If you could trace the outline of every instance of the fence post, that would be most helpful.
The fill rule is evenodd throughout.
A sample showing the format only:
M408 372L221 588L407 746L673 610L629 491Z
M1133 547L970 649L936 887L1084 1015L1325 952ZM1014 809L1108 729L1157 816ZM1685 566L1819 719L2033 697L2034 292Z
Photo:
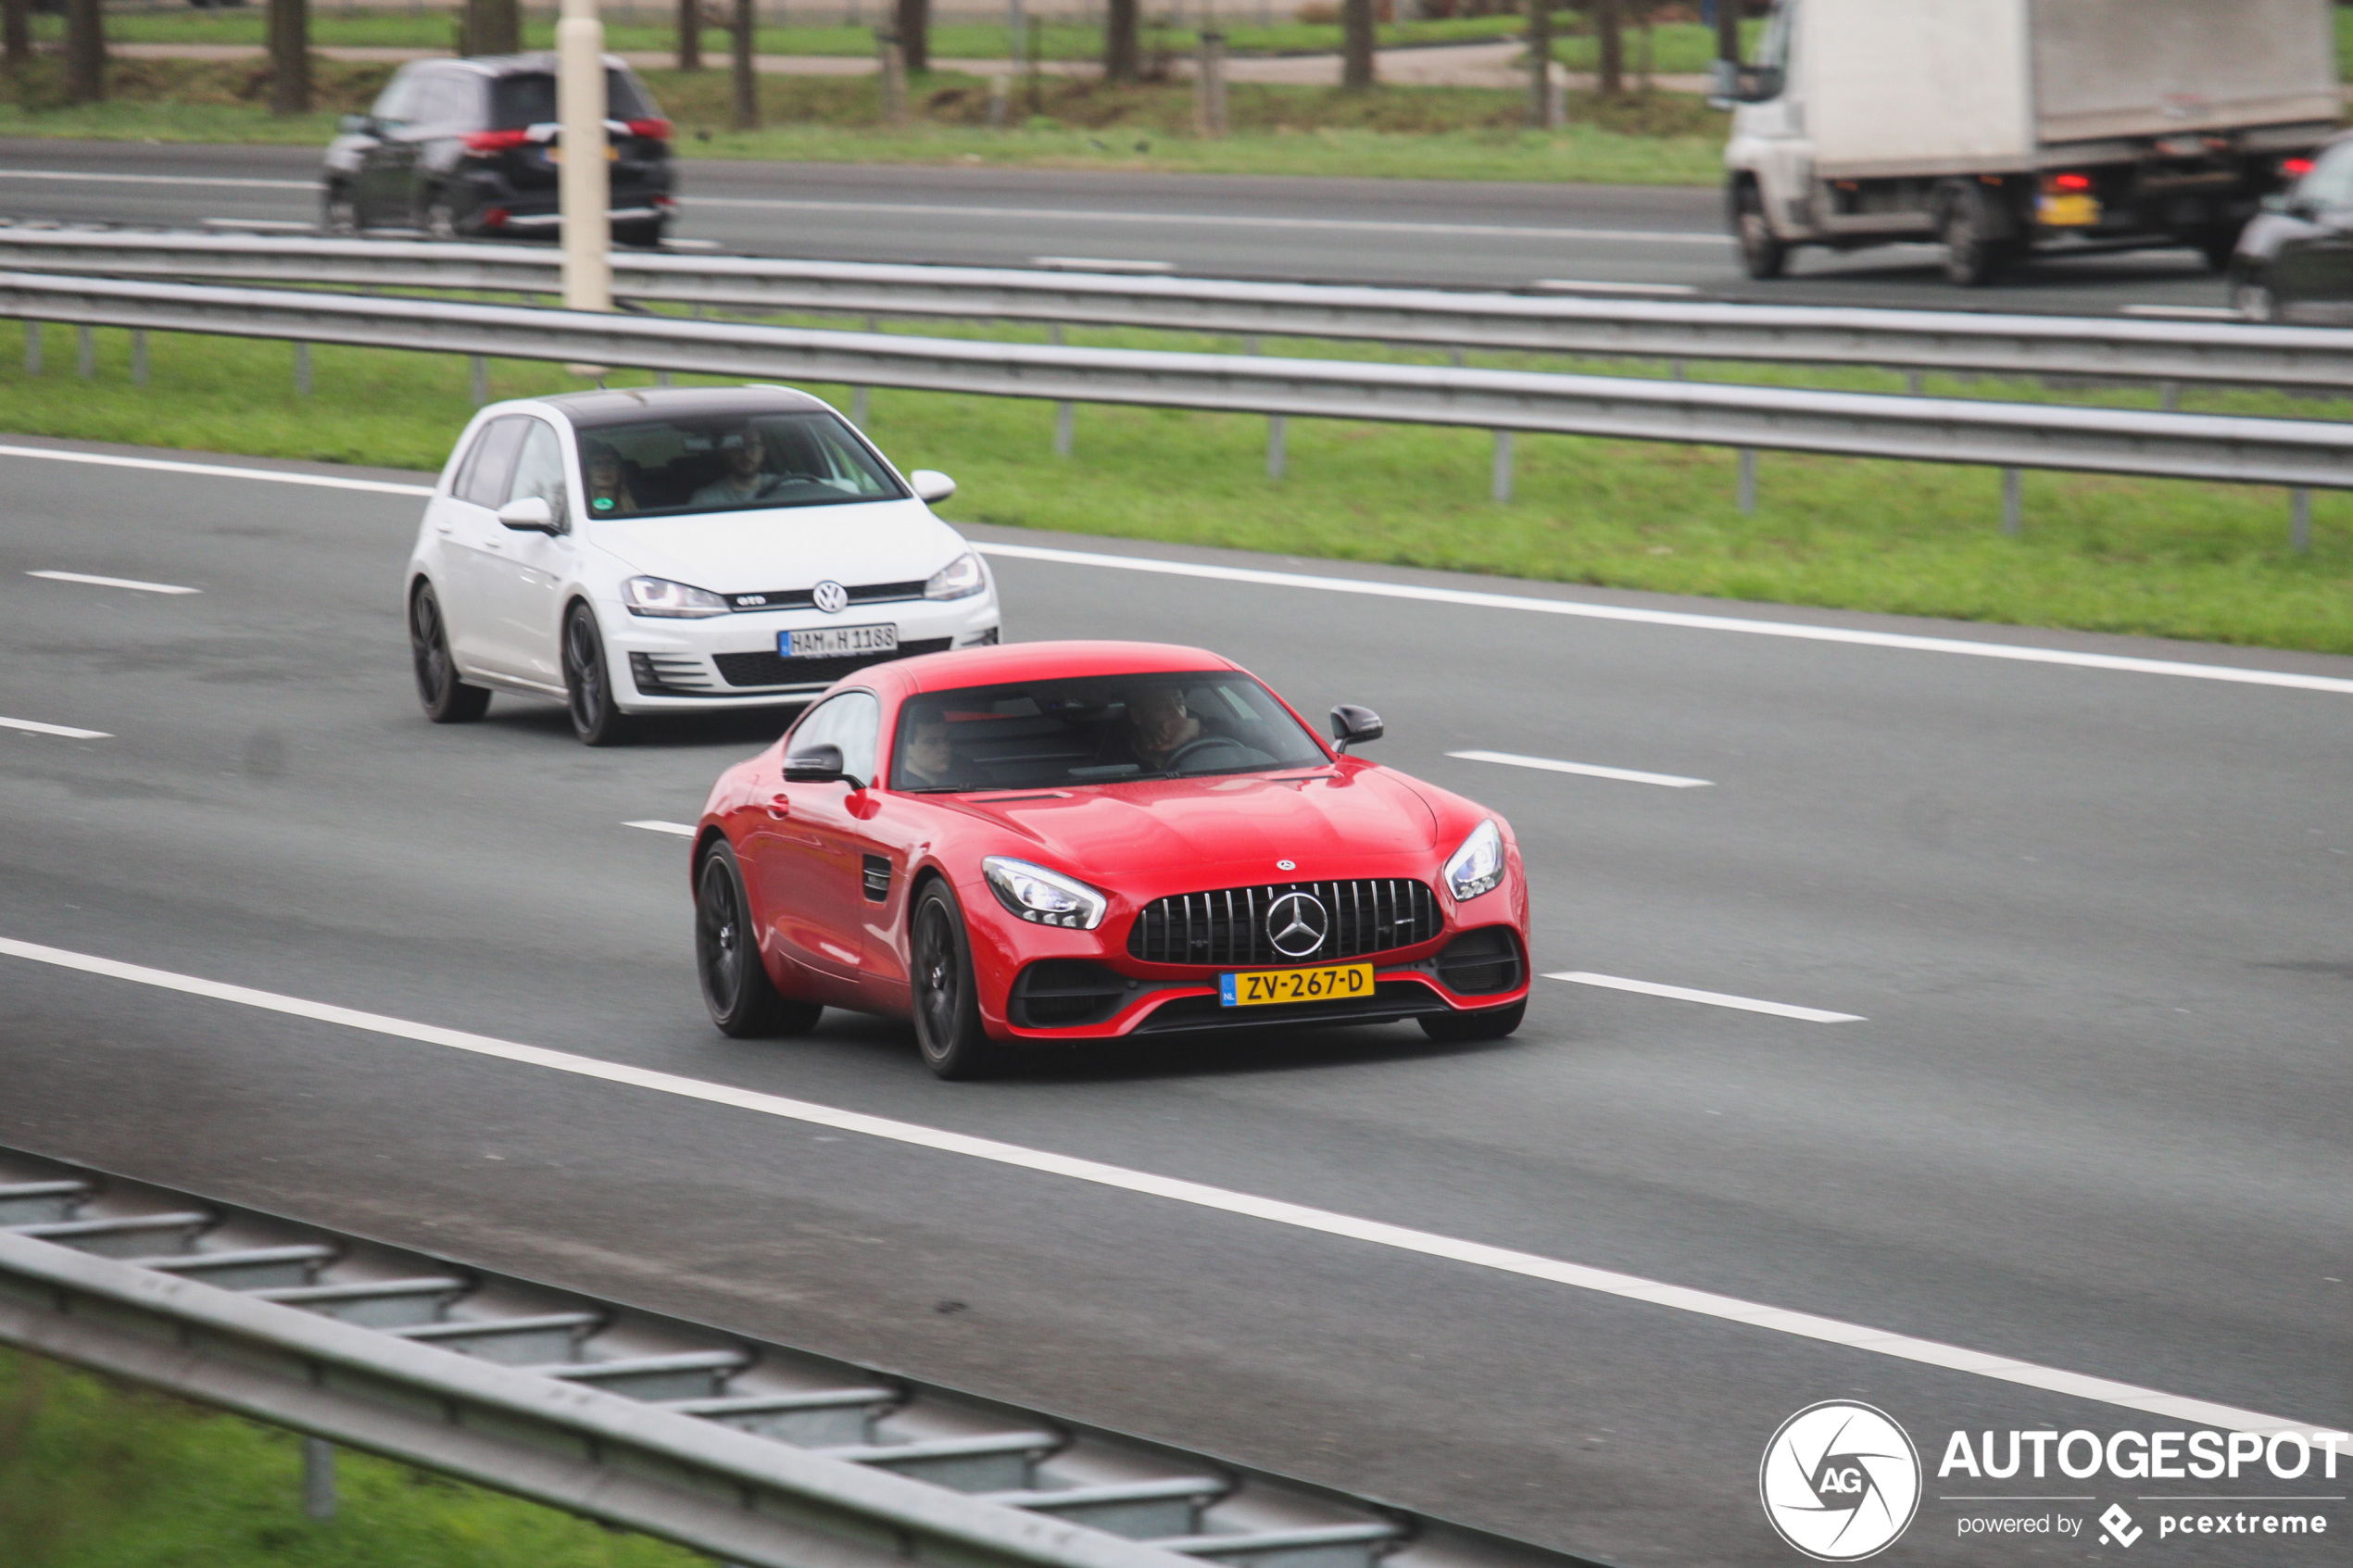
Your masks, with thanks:
M1737 450L1737 484L1736 495L1738 510L1744 515L1755 513L1757 504L1757 454L1755 448L1742 447Z
M2303 555L2310 553L2310 538L2311 491L2304 486L2291 489L2291 547L2294 553Z
M298 395L307 398L311 395L313 384L311 345L307 342L296 342L295 345L295 383Z
M88 325L82 325L78 328L78 370L82 379L88 380L94 376L95 359L94 329Z
M883 119L887 124L896 127L907 124L906 88L903 45L898 33L890 29L876 28L874 33L878 57L879 88Z
M2002 471L2002 532L2007 536L2016 536L2020 532L2022 473L2018 468L2004 468Z
M329 1441L314 1437L305 1437L302 1444L304 1505L307 1515L312 1520L322 1522L334 1516L338 1505L334 1448Z
M132 329L131 335L132 356L132 379L134 385L145 387L148 381L148 340L145 329Z
M1287 420L1285 416L1276 415L1269 418L1266 465L1267 477L1272 480L1280 480L1285 476L1287 457Z
M43 324L37 320L28 320L25 323L25 370L28 376L39 376L43 370L44 347Z
M1494 439L1491 492L1491 499L1500 504L1512 499L1513 485L1512 431L1498 430L1493 433Z

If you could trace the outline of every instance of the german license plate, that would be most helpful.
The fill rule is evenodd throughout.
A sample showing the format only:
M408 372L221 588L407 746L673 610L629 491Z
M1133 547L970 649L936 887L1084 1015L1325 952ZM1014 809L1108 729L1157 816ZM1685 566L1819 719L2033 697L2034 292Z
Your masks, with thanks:
M564 158L560 145L551 144L545 149L547 160L552 164L560 164ZM609 142L605 147L605 156L608 161L617 161L619 154L618 147Z
M1219 976L1221 1005L1232 1007L1369 997L1374 991L1374 969L1370 963L1305 969L1229 973Z
M898 646L898 628L894 623L782 632L778 633L778 653L786 659L839 657L873 653L894 653Z
M2054 227L2092 226L2101 221L2101 207L2096 197L2084 194L2045 194L2039 198L2038 220L2043 225Z

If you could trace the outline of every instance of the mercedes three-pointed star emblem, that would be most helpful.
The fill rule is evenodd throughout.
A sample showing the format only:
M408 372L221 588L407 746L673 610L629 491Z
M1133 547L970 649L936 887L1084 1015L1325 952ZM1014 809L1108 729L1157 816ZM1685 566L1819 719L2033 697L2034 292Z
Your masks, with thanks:
M1320 901L1309 893L1294 892L1278 897L1269 908L1265 925L1271 944L1279 955L1293 959L1306 958L1323 947L1329 930L1329 915Z

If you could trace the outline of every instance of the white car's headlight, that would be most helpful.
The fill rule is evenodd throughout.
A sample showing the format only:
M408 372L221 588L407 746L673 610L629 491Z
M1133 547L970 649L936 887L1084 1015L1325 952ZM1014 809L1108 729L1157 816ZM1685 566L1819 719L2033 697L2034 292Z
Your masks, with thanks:
M1448 887L1458 904L1492 890L1502 881L1504 866L1504 850L1500 830L1492 819L1482 822L1448 859L1443 870Z
M733 608L727 599L711 591L650 576L637 576L625 580L621 587L625 607L634 615L661 618L704 618L730 613Z
M931 576L925 586L925 597L933 600L950 600L973 596L983 591L988 585L985 571L976 554L966 552Z
M1016 916L1035 923L1090 930L1101 924L1109 904L1101 893L1074 879L1019 859L991 856L982 859L984 877L1000 903Z

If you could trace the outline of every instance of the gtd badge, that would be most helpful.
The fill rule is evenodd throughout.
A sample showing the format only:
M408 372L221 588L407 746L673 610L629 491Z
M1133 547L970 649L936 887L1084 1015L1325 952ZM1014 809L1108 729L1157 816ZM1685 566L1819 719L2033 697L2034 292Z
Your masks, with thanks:
M1768 1445L1760 1468L1760 1495L1769 1522L1789 1545L1816 1561L1843 1562L1869 1558L1895 1541L1910 1524L1920 1500L1921 1465L1907 1434L1891 1418L1869 1405L1829 1400L1799 1411L1783 1424Z

